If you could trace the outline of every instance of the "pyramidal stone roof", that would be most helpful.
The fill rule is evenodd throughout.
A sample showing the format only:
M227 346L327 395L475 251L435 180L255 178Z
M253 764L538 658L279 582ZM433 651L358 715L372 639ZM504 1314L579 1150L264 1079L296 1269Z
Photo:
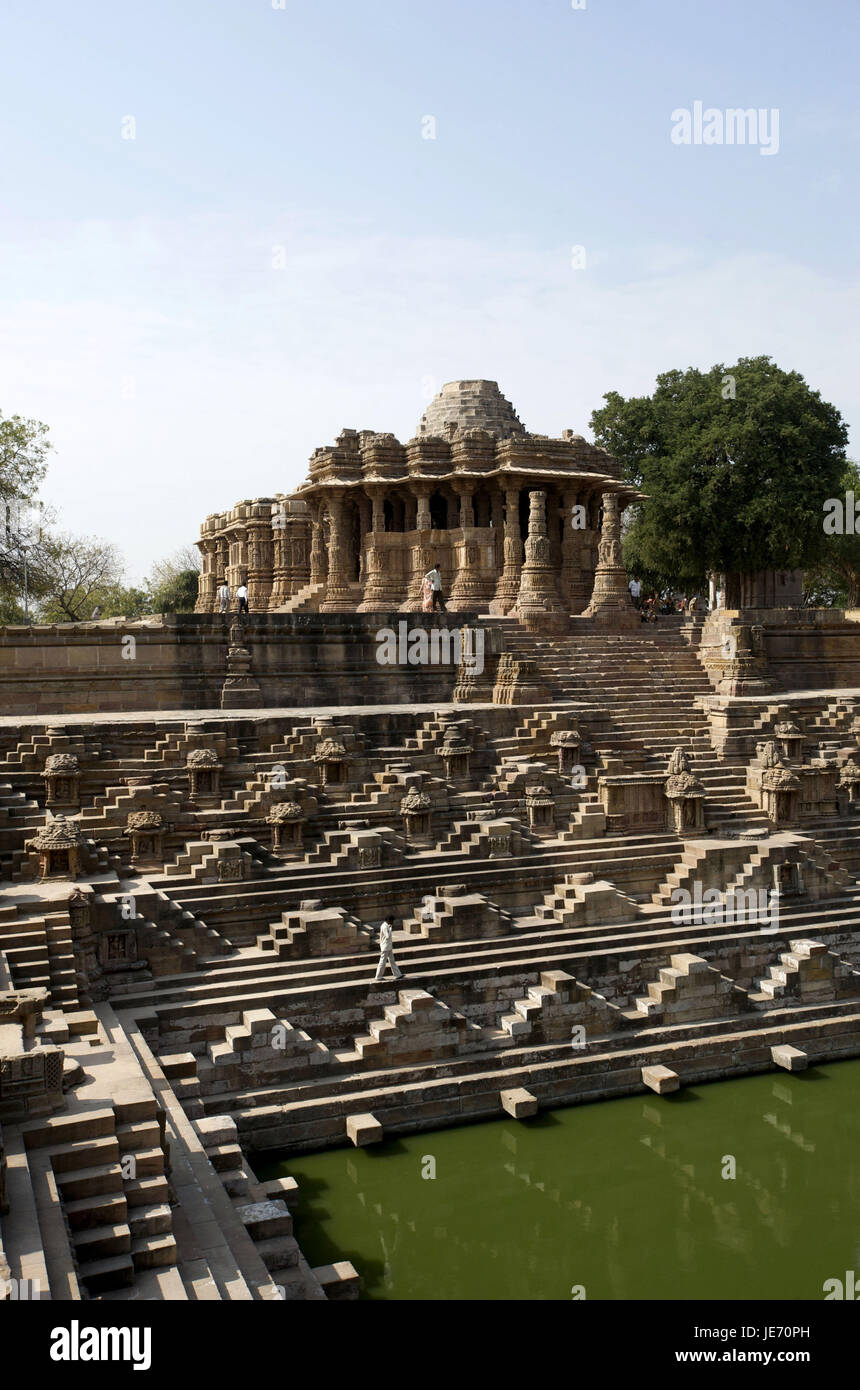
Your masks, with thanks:
M526 431L511 403L502 395L497 382L486 380L468 380L447 383L429 405L419 423L418 434L450 438L459 431L482 429L497 439L505 439L515 435L524 435Z

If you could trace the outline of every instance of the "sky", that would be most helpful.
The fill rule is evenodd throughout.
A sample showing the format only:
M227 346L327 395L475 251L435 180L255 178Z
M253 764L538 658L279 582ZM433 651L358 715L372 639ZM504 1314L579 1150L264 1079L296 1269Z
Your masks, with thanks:
M0 81L0 411L44 420L55 445L43 493L65 529L117 543L133 581L197 536L204 516L250 498L290 491L303 480L311 452L346 428L387 430L408 441L430 397L450 379L496 379L529 430L584 433L605 392L649 394L659 372L764 353L804 377L845 415L856 458L860 431L860 380L854 351L860 311L858 223L860 4L847 0L427 0L85 0L3 0ZM684 117L700 102L713 134L732 107L765 112L752 143L678 142Z

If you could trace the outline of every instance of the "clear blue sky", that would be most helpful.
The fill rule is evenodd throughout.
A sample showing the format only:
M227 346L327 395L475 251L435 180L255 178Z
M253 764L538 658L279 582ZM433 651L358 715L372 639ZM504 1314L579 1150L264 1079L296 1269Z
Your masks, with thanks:
M858 439L860 392L856 365L860 6L853 0L652 0L591 0L579 11L567 0L285 0L147 0L144 4L5 0L0 55L0 409L45 419L57 447L44 493L69 527L118 542L134 576L193 537L206 513L298 484L312 449L348 426L411 434L431 392L455 377L496 378L529 428L551 434L569 426L582 432L605 391L648 392L658 371L763 352L800 371L843 411ZM673 144L671 112L699 101L706 107L779 109L779 149ZM422 139L423 117L436 119L436 139ZM585 268L572 268L571 247L585 247ZM127 116L135 120L135 139L122 138Z

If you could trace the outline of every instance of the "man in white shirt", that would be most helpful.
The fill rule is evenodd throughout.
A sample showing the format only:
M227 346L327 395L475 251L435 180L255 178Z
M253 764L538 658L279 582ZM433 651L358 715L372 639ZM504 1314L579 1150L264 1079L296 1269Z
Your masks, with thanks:
M447 612L442 589L442 580L440 571L437 562L430 571L425 575L425 579L429 582L432 588L432 611L436 611L437 605L441 612Z
M219 610L222 614L226 614L229 610L230 596L230 589L225 580L222 579L218 591Z
M238 614L248 614L248 591L246 583L242 582L237 588L236 592L236 596L238 603Z
M386 964L390 966L393 975L396 980L402 978L402 973L394 960L393 949L393 924L386 918L380 926L380 955L375 980L382 980Z

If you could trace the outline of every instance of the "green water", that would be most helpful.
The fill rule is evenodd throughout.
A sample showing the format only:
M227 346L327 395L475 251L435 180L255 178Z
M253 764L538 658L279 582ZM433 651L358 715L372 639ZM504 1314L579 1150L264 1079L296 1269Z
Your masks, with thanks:
M349 1258L363 1277L363 1297L373 1299L571 1299L574 1286L583 1286L587 1299L823 1299L823 1280L860 1270L860 1061L846 1061L792 1075L781 1073L684 1089L672 1097L636 1097L548 1112L524 1123L506 1120L406 1137L363 1150L339 1150L254 1165L261 1178L291 1174L300 1186L295 1233L311 1265ZM735 1157L736 1178L723 1178L727 1154Z

